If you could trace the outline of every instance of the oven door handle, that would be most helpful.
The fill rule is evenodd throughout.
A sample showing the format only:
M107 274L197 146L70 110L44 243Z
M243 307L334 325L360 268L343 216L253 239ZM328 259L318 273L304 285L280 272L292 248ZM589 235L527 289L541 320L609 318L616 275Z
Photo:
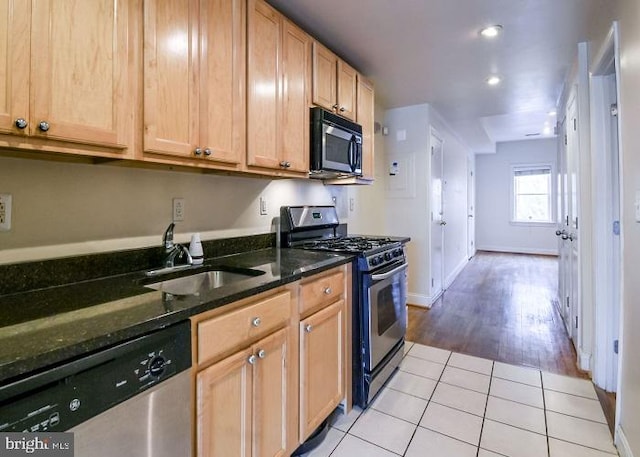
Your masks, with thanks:
M372 280L374 281L385 280L401 271L406 269L408 268L408 264L406 263L388 272L381 274L377 274L371 275Z

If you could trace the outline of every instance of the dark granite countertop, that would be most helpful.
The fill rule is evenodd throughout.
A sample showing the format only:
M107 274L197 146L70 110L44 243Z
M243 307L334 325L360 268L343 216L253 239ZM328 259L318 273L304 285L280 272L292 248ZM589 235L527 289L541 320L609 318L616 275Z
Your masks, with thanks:
M146 287L144 285L160 281L159 277L149 278L141 271L17 293L0 295L0 384L21 376L101 349L184 320L192 316L351 261L352 256L295 249L266 248L212 259L202 266L193 269L194 273L221 266L231 269L259 269L265 273L235 282L219 288L200 290L197 295L170 295Z

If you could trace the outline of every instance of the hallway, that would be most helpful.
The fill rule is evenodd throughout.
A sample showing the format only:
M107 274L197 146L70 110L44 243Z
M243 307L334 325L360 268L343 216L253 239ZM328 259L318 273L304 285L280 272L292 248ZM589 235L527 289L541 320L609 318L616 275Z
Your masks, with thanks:
M410 306L407 339L410 341L511 364L528 366L555 373L586 378L586 374L577 369L575 349L568 337L561 318L554 304L557 293L558 262L556 257L487 252L478 252L453 283L429 310Z

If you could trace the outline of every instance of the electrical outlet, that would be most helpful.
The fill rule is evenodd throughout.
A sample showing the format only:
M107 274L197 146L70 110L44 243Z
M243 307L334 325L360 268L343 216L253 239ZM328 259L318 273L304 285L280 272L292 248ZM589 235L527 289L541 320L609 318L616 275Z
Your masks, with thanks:
M259 202L259 211L260 215L266 215L268 214L267 207L267 203L266 198L262 197L260 197Z
M11 194L0 194L0 231L10 231L11 227L12 197Z
M355 209L355 198L351 197L349 199L349 209L352 213Z
M185 213L185 202L184 198L173 198L172 201L173 214L172 218L174 222L180 221L184 221Z

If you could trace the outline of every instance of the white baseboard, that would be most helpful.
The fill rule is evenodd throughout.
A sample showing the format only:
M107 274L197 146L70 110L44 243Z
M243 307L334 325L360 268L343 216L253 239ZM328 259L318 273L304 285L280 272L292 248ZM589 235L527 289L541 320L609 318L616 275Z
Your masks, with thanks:
M629 443L623 430L621 426L616 427L615 440L615 444L619 453L620 457L635 457L632 451Z
M431 308L433 301L430 296L419 294L407 293L407 300L408 304L426 308Z
M584 352L581 348L578 352L578 364L580 369L584 371L591 371L591 366L592 354L590 353Z
M476 246L477 251L503 252L508 253L530 254L545 255L551 255L556 256L559 254L557 249L530 248L515 247L493 246Z
M469 260L466 256L462 258L460 262L456 267L451 274L448 275L445 281L445 289L449 288L459 274L469 261Z

